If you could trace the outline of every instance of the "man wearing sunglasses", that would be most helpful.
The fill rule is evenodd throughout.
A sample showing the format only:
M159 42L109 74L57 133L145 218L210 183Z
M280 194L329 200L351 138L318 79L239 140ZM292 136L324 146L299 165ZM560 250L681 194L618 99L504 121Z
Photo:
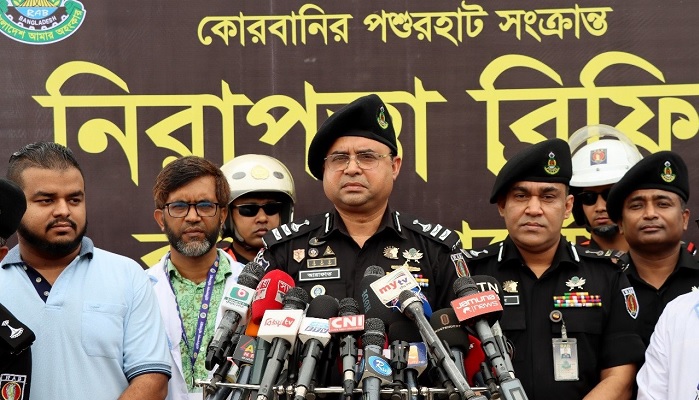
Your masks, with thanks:
M220 309L223 297L229 294L243 267L241 263L235 261L224 251L217 248L216 244L226 217L230 190L226 179L219 168L204 158L193 156L186 156L171 162L157 176L153 191L155 206L154 217L161 230L165 233L170 244L168 253L159 262L148 270L158 300L165 325L173 363L173 373L168 385L168 399L202 399L202 389L194 384L195 380L208 379L209 373L205 367L207 347L224 313Z
M296 280L297 285L309 291L312 297L325 294L340 298L359 298L359 284L367 267L374 265L382 267L387 273L404 265L416 277L424 294L433 308L446 307L454 295L451 286L458 275L450 257L452 251L459 253L459 239L456 233L440 225L393 210L389 204L394 182L398 177L402 160L397 154L396 134L388 108L378 96L373 94L359 98L336 112L324 122L310 144L308 155L308 167L313 176L322 181L324 193L333 205L332 211L281 225L263 237L267 248L255 259L266 268L283 269Z
M230 237L232 241L225 251L239 262L245 264L252 260L263 246L262 237L273 228L277 228L282 223L289 223L293 218L294 203L296 198L294 182L290 172L285 165L275 158L266 155L254 154L247 154L236 157L221 167L231 189L228 207L228 217L224 224L223 237Z
M590 251L603 250L619 250L625 252L629 250L625 238L620 234L617 226L609 217L607 211L607 197L613 184L619 181L624 174L642 158L635 145L621 132L607 125L589 125L578 130L569 138L569 145L571 149L573 173L570 183L571 192L574 196L574 202L572 212L576 224L585 227L590 234L590 240L581 244Z
M654 327L666 305L680 295L699 289L699 264L686 244L682 242L682 237L688 226L690 214L687 204L689 197L689 180L687 166L679 154L669 151L662 151L648 156L635 165L611 190L607 204L610 218L618 224L629 245L629 251L620 260L638 297L639 305L640 333L645 345L648 346Z

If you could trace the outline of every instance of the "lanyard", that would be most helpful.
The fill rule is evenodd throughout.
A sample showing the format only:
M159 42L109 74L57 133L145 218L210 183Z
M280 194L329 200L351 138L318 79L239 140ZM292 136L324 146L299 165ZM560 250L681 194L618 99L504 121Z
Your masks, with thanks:
M182 338L188 350L191 351L190 357L192 374L192 379L194 379L194 367L203 339L207 319L209 310L209 306L217 272L219 267L219 257L217 252L217 256L212 267L208 271L203 295L195 331L194 343L194 347L191 346L187 336L185 327L179 304L177 300L175 289L170 279L168 281L175 296L175 300L179 317L181 324ZM171 256L168 254L165 264L166 268Z

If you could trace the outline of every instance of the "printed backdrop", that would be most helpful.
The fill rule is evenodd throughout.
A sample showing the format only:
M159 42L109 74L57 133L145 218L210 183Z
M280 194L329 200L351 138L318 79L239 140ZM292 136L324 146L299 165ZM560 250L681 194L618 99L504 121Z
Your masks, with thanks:
M166 242L153 219L152 183L163 165L178 157L195 153L220 165L242 153L264 153L282 160L294 174L298 195L296 218L322 211L331 206L304 164L308 146L319 125L335 110L361 95L375 91L387 102L399 132L400 151L405 161L391 202L394 208L406 210L460 232L464 247L482 246L505 237L504 225L488 198L496 174L508 158L527 145L552 137L566 138L584 124L607 123L627 133L646 155L666 148L681 153L689 164L691 189L699 191L699 112L699 43L696 39L699 2L672 0L611 1L424 1L227 1L167 2L162 0L105 2L53 0L0 0L0 159L6 160L18 148L36 140L54 140L73 148L86 173L89 235L102 248L133 257L147 267L163 253ZM579 241L586 231L573 225L566 224L564 235ZM686 239L698 240L698 228L692 222ZM689 209L699 213L699 195L689 200Z

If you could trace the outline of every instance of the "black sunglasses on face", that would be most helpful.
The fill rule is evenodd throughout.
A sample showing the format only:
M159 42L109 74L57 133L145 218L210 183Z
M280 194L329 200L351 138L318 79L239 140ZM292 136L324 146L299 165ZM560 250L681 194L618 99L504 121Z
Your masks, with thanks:
M611 189L606 189L600 193L588 191L584 191L578 194L577 197L581 202L582 204L590 206L596 204L599 195L601 196L606 203L610 190Z
M245 204L235 205L232 207L237 208L241 216L249 217L253 217L257 215L261 208L267 216L279 214L282 208L283 203L279 202L272 202L261 205L257 204Z

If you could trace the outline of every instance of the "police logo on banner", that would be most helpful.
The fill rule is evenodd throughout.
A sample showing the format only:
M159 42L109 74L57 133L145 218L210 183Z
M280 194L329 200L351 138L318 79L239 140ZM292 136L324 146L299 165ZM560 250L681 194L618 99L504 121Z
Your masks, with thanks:
M60 41L73 34L82 24L86 13L82 3L75 0L14 0L8 1L0 0L0 20L1 32L13 40L24 43L38 45L48 44Z
M639 304L633 287L628 287L621 290L624 296L626 308L630 316L635 319L637 318L639 309Z

